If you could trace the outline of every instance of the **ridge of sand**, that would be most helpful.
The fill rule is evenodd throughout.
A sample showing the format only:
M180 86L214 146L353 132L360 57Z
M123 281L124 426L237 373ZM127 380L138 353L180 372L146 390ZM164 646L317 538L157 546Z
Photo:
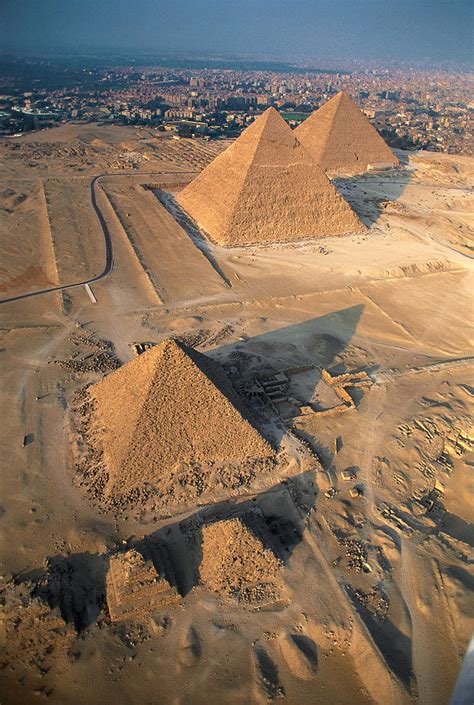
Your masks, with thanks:
M187 465L204 465L219 462L230 464L251 459L272 458L275 451L244 416L239 399L216 364L201 354L174 340L166 340L107 376L89 390L108 472L108 493L127 494L172 474L174 470Z
M362 173L366 171L368 164L381 163L392 164L396 166L399 162L381 136L354 102L344 92L340 92L322 106L295 129L295 136L324 171L344 171L348 173Z
M202 560L200 566L200 576L201 582L216 593L230 597L234 597L243 602L255 602L277 598L279 575L282 566L281 562L270 549L264 547L262 543L238 517L233 519L223 520L202 527Z
M309 154L299 143L289 126L274 108L269 108L229 147L217 157L187 186L177 196L178 203L205 232L218 244L230 246L298 240L324 236L363 231L364 227L349 205L338 192Z

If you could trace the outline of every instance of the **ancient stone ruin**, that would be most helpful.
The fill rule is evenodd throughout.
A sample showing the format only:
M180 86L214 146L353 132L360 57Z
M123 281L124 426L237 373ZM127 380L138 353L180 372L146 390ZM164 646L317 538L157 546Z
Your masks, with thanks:
M340 92L316 111L295 129L295 136L324 171L354 174L366 172L369 165L388 165L397 166L399 162L383 139L358 107L344 92Z
M226 246L236 246L300 240L363 231L364 227L349 205L338 192L309 154L299 143L290 127L274 108L269 108L183 190L177 196L178 203L205 233L216 243Z
M175 340L168 340L145 352L88 389L76 410L80 434L77 449L88 447L78 458L76 464L85 481L101 501L115 505L134 504L152 495L162 507L212 498L243 493L261 473L269 473L276 461L275 451L253 424L242 401L225 376L220 365L204 355Z
M181 598L175 586L170 583L172 579L171 568L164 546L154 552L153 560L146 560L141 553L134 549L122 553L118 553L110 558L106 584L106 599L109 615L112 622L116 622L136 618L143 614L156 609L165 608L180 602Z
M208 588L221 595L248 605L259 605L272 603L281 599L282 586L280 576L282 564L271 549L265 548L262 542L246 525L239 517L206 524L202 529L202 561L200 567L200 580Z

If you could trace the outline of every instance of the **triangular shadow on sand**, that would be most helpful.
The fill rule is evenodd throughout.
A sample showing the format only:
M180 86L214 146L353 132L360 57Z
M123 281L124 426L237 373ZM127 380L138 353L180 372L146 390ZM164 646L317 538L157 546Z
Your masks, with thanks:
M396 203L412 180L412 175L410 171L397 169L397 171L361 174L352 176L338 176L332 179L335 186L352 208L364 225L369 228L376 223L383 214L390 212L390 208L397 209Z
M250 383L256 378L283 370L300 368L301 372L290 378L289 393L300 400L302 404L308 404L321 378L321 368L338 373L346 371L338 358L346 349L353 337L364 309L364 304L359 304L311 319L304 322L278 328L269 332L212 349L207 354L222 364L234 386ZM281 425L280 431L276 430L278 444L285 433L285 427Z

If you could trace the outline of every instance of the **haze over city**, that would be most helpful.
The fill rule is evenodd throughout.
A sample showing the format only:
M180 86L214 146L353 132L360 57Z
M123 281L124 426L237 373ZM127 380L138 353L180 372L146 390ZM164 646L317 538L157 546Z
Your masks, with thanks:
M248 55L268 55L282 59L294 58L363 59L393 60L405 62L420 60L473 62L473 5L469 0L399 0L393 3L382 0L245 0L238 2L223 0L206 0L196 3L185 0L137 0L131 3L126 0L47 0L4 0L2 10L1 44L4 50L80 50L89 49L185 51Z

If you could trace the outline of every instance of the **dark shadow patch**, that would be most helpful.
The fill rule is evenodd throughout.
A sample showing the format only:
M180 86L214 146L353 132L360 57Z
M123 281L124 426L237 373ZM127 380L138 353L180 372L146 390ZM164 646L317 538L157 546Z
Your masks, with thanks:
M346 177L339 177L332 180L340 194L346 199L363 223L368 227L376 223L387 207L396 202L405 190L407 186L412 180L412 172L402 169L376 173L368 173ZM382 191L390 187L390 196L383 194L378 195L376 191Z
M396 677L401 681L408 692L414 695L416 691L416 681L413 668L411 639L405 635L387 618L383 619L376 616L356 599L354 589L349 585L345 585L346 592L369 632L387 665Z

